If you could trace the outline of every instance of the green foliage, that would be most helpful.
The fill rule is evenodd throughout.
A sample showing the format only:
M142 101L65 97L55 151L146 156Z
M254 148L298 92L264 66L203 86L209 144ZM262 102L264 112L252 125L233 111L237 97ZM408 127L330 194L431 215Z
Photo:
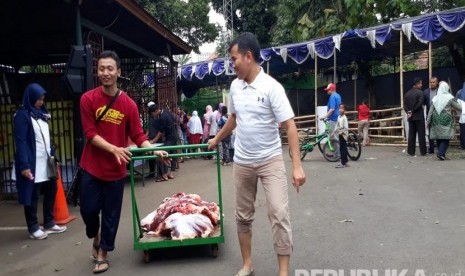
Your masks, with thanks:
M199 47L204 43L210 43L215 41L219 34L220 26L210 23L208 15L210 9L209 6L209 0L197 0L193 1L173 0L135 0L158 20L168 28L185 40L196 52L199 52Z
M205 109L207 105L211 105L213 108L219 103L223 101L223 95L221 91L217 89L207 88L203 88L198 91L194 97L184 99L182 103L182 108L188 110L189 115L192 114L192 111L197 110L200 118L203 118L203 114L205 113Z
M48 74L46 73L51 74L55 72L55 70L52 66L54 65L35 65L33 66L22 66L18 71L25 73L29 73Z
M276 45L294 42L299 42L323 36L339 33L347 29L362 28L377 25L375 24L386 23L407 16L415 16L421 14L460 7L465 5L465 0L450 1L448 0L330 0L277 0L277 5L272 11L277 14L277 19L271 31L272 35L272 44Z
M275 23L279 14L273 13L273 7L277 4L278 0L260 0L256 1L242 0L233 0L233 8L236 12L233 13L233 17L234 33L251 32L257 36L258 40L263 48L270 46L273 34L269 31ZM223 0L213 0L212 3L213 8L219 13L223 15Z

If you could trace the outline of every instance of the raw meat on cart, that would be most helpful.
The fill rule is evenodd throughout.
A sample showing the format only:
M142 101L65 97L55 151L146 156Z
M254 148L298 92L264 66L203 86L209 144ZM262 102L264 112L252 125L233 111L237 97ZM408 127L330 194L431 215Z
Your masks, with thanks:
M207 237L213 235L215 228L220 222L220 211L218 205L214 202L209 202L203 201L199 195L195 194L187 194L180 192L164 199L161 205L154 211L141 220L141 226L148 236L168 237L174 240L192 239L198 237Z

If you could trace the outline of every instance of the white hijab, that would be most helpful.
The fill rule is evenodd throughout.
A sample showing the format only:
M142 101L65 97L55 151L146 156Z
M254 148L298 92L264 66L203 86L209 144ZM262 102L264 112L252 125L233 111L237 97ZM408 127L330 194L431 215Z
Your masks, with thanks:
M201 121L198 115L198 113L197 111L193 111L192 114L192 116L189 121L187 125L190 133L193 134L202 134L203 132Z
M449 91L449 86L446 82L442 81L441 81L439 85L438 91L436 96L432 98L432 102L434 106L439 115L449 102L451 100L454 98L450 92Z

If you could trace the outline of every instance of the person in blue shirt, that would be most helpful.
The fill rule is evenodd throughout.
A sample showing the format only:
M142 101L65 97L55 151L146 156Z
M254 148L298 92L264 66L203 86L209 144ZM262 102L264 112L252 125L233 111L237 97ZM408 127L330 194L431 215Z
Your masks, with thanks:
M338 136L337 138L335 134L334 136L335 131L334 131L337 124L338 119L339 115L339 108L341 104L341 96L336 91L336 85L333 83L331 83L324 89L330 97L329 98L327 106L327 114L321 119L326 120L328 120L329 126L329 131L331 140L338 140ZM335 148L335 154L338 155L339 153L339 148Z

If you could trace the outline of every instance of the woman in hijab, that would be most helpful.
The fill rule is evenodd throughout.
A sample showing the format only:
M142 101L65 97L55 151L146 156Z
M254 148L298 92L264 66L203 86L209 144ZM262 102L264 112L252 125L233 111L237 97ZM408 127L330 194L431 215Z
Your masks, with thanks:
M15 170L16 184L18 192L18 200L20 204L24 205L25 217L30 239L43 239L47 238L48 234L60 233L66 231L66 226L61 227L55 224L54 219L54 209L57 186L56 180L49 179L47 175L47 159L49 155L54 157L54 152L51 142L48 122L51 117L44 104L45 91L43 87L36 83L32 83L26 87L23 98L23 104L17 111L14 116L15 161ZM38 198L41 192L44 194L43 207L43 231L39 226L37 215Z
M203 131L202 130L202 126L201 121L196 110L192 111L192 115L187 124L187 126L189 133L189 143L192 144L200 144L200 139L202 135Z
M461 110L461 105L457 102L449 91L449 85L445 82L441 80L437 94L432 100L432 105L428 114L426 123L430 128L430 139L436 139L438 146L438 151L437 156L441 161L446 159L445 155L449 144L449 140L454 138L454 133L455 131L453 125L454 121L452 115L452 108L459 110Z

